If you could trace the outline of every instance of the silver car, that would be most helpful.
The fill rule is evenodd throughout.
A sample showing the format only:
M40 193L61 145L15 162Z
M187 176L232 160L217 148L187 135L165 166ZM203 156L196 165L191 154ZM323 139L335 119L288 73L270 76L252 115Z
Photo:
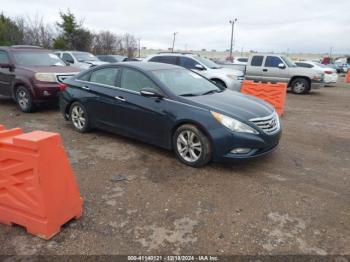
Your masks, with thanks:
M241 71L233 69L225 68L208 59L202 57L198 55L190 53L160 53L158 54L149 56L143 61L150 62L155 62L171 64L178 65L191 70L195 71L206 78L215 82L217 86L230 89L236 91L240 91L242 82L244 79L244 73Z

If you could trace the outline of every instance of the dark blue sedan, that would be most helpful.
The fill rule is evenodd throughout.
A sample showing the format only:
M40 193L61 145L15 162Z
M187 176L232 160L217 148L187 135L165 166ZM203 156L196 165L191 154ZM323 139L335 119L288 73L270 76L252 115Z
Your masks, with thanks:
M95 67L79 74L61 84L60 107L66 119L71 121L75 129L80 132L86 132L93 128L98 128L141 140L168 149L173 149L180 161L190 166L197 167L205 165L210 161L217 161L255 158L271 152L277 147L281 134L279 118L272 106L261 100L226 89L222 90L210 81L196 73L177 66L160 63L142 63L126 62Z

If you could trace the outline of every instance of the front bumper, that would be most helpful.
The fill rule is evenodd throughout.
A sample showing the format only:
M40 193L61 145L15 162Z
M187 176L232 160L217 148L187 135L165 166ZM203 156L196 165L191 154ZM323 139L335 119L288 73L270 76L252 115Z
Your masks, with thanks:
M240 92L243 80L231 80L227 81L226 86L227 84L227 88L231 90Z
M58 83L39 83L41 84L36 83L33 87L35 93L34 97L34 101L37 102L52 100L56 100L58 99L58 95L60 91Z
M275 133L271 135L266 134L260 131L260 134L236 133L232 132L225 128L219 128L211 132L212 139L214 148L213 153L213 162L221 162L243 160L251 159L261 157L270 153L274 151L277 147L282 134L282 129ZM231 153L232 150L238 148L249 148L252 150L245 154L237 154Z

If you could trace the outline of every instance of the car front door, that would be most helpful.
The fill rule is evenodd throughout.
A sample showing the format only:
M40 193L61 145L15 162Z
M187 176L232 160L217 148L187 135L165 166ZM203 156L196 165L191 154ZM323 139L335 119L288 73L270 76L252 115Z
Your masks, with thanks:
M166 109L168 101L154 97L147 97L140 95L140 90L144 88L151 88L162 94L161 89L147 76L143 73L134 69L124 67L121 74L120 81L120 86L123 93L120 98L122 102L119 109L119 115L121 115L124 131L128 134L141 140L158 145L165 145L168 134L168 130L169 124Z
M277 56L266 56L266 57L262 71L262 79L263 81L276 82L288 82L289 79L288 74L288 68L282 60L282 59ZM283 63L284 67L285 68L280 68L279 65Z
M0 95L9 96L11 96L11 89L15 75L9 67L10 63L10 60L7 52L2 50L0 50Z

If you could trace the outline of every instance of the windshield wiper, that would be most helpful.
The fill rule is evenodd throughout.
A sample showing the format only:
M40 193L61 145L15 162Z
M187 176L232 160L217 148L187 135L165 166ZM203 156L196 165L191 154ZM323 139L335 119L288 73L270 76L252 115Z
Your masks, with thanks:
M217 90L210 90L208 91L203 93L200 95L205 95L214 93L218 93L221 91Z

